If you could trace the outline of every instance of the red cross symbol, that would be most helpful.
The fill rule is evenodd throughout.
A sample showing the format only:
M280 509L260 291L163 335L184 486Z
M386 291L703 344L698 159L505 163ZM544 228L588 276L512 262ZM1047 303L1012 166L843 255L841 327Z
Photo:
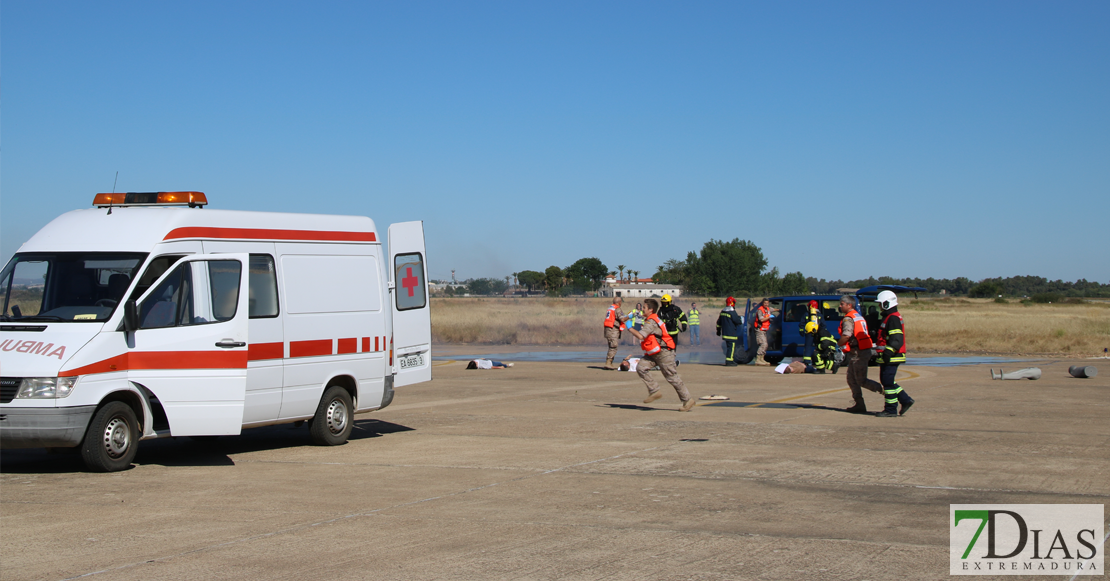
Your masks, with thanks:
M402 279L402 286L408 290L408 296L413 297L415 288L419 282L419 278L413 275L411 267L406 267L407 272L407 276Z

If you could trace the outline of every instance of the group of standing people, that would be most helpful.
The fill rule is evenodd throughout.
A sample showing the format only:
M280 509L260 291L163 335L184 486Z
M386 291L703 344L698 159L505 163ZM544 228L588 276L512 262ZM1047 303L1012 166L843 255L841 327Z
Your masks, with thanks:
M897 296L892 291L882 291L876 296L882 311L882 320L874 342L864 319L855 308L856 300L847 294L840 299L839 310L843 316L840 323L840 337L837 341L826 327L816 301L810 301L799 327L805 339L803 359L807 373L837 372L836 350L839 345L845 356L847 381L854 404L845 410L851 413L867 413L861 390L867 389L884 395L884 408L878 417L895 417L905 414L915 402L896 381L898 366L906 361L904 323L897 307ZM662 397L658 385L648 373L657 366L683 402L681 411L693 409L694 402L677 371L676 351L678 334L690 328L693 344L700 345L700 312L694 302L689 313L684 313L674 304L671 295L664 295L662 300L648 299L628 316L622 311L623 299L617 296L607 311L604 327L608 346L606 369L618 369L613 364L622 330L627 330L639 341L644 354L635 370L647 387L649 395L644 404ZM744 328L744 317L735 311L735 298L729 297L717 320L717 333L725 342L726 366L737 366L736 347ZM771 365L764 359L768 344L767 332L775 312L768 299L763 299L751 317L757 346L755 365ZM868 379L868 364L877 353L879 359L880 382ZM638 313L643 323L635 324Z
M744 317L736 312L735 307L736 302L734 297L728 296L725 301L726 305L719 315L716 326L717 335L721 337L725 344L725 366L730 367L740 365L735 359L737 343L742 343L740 334L744 332ZM765 366L770 365L764 358L768 346L767 333L774 313L779 310L771 307L768 299L764 298L752 315L752 325L755 332L755 339L757 346L757 352L752 364Z

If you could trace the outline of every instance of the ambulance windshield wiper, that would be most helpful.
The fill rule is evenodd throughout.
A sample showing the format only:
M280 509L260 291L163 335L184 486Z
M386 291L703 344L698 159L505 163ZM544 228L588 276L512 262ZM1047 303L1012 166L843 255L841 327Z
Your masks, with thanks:
M33 321L37 320L42 321L67 321L69 320L59 316L51 315L32 315L30 316L22 317L15 319L9 319L7 320L20 321Z

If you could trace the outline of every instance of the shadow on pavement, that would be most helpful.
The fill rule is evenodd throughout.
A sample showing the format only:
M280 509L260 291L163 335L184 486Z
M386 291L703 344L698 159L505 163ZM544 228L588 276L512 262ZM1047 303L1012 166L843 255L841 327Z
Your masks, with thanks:
M620 409L643 411L664 411L662 409L632 404L613 404L601 404L596 407L606 407Z
M171 467L198 466L234 466L231 455L261 451L311 446L307 425L282 424L245 430L238 436L201 437L172 437L141 442L133 464L138 465L150 464ZM0 473L65 473L85 471L78 448L49 450L41 449L4 450L0 455ZM355 420L349 442L373 438L393 433L412 431L410 427L374 419Z

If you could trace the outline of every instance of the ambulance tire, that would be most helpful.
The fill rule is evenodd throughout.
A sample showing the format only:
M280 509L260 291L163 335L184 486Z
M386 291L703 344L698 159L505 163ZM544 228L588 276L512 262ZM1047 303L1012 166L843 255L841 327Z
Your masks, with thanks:
M339 386L332 386L326 389L316 412L309 425L310 439L315 445L330 446L342 445L346 443L353 429L353 404L350 394L343 388Z
M123 470L130 466L136 454L140 435L136 416L132 408L124 402L111 401L100 408L94 415L90 423L81 447L81 453L85 466L92 472L111 472Z

